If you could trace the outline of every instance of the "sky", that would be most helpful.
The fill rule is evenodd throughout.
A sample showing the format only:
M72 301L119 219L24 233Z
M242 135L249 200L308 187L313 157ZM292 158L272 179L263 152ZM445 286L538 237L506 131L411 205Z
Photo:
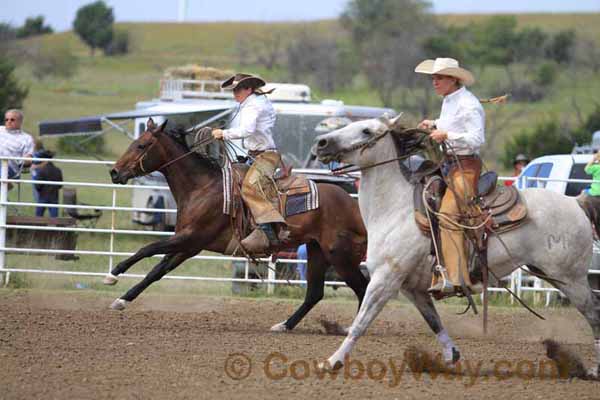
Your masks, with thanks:
M187 3L186 21L302 21L337 17L344 8L348 0L305 0L299 1L279 0L125 0L104 0L113 10L117 22L176 22L179 17L180 2ZM514 13L537 12L600 12L600 0L504 0L500 1L472 0L431 0L434 13ZM70 30L77 9L94 0L0 0L0 22L8 22L15 26L22 25L26 18L32 16L43 15L47 24L51 25L56 31Z

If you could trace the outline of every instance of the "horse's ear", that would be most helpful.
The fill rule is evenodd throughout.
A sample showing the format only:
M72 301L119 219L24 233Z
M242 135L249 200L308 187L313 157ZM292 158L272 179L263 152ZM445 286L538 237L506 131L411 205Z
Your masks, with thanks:
M382 123L386 125L389 129L394 130L401 127L400 122L403 113L399 113L396 117L392 118L390 118L388 113L384 113L379 119Z
M150 117L147 121L146 126L147 130L153 131L156 127L156 124L152 118Z
M159 131L162 132L163 132L166 126L167 126L168 120L166 119L160 126Z
M390 129L395 130L402 128L404 128L403 127L400 122L403 114L402 112L395 117L389 120L389 125Z
M387 126L390 127L390 123L389 114L386 112L378 118L378 120Z
M168 122L168 120L166 120L156 129L152 130L153 135L156 136L158 134L163 132Z

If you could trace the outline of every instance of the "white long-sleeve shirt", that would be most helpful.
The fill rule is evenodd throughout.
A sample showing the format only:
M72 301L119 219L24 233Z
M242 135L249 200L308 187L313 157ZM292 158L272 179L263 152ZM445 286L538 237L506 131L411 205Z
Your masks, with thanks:
M0 155L4 156L17 157L31 156L34 151L34 141L31 135L21 130L7 130L5 126L0 126ZM17 176L19 175L24 161L10 160L8 163L9 167L13 169Z
M272 134L272 130L274 126L276 118L276 113L269 99L264 95L251 94L240 104L240 108L233 120L230 128L223 131L224 139L228 140L239 139L243 139L244 148L248 150L257 151L274 150L276 147Z
M485 113L481 104L477 98L469 91L464 86L450 94L444 97L440 117L435 121L437 129L448 132L448 142L455 154L460 155L467 155L478 154L481 146L485 143Z

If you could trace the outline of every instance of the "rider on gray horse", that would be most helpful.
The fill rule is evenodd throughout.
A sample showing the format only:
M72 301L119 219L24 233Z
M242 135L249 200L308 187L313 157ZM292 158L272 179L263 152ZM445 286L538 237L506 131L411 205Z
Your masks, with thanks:
M440 229L442 260L438 260L438 272L433 274L432 285L429 291L438 298L454 295L462 291L463 284L473 293L481 292L481 285L473 285L470 280L467 263L468 260L463 231L457 223L460 218L465 212L470 201L476 192L482 164L478 152L485 139L485 113L479 100L465 88L476 81L470 71L460 67L456 60L449 58L422 61L415 69L415 72L431 75L434 88L437 94L444 97L440 117L435 120L423 120L417 127L432 130L430 137L438 143L446 142L448 149L445 176L448 187L442 200L440 212L453 221L441 220Z

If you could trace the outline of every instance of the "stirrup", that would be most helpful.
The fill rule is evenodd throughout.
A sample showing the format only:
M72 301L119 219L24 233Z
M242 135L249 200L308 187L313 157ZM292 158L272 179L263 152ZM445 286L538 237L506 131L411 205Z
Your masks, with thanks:
M454 287L447 277L447 271L442 265L438 264L433 269L440 274L441 280L427 290L437 301L443 298L448 297L454 296L458 294Z

